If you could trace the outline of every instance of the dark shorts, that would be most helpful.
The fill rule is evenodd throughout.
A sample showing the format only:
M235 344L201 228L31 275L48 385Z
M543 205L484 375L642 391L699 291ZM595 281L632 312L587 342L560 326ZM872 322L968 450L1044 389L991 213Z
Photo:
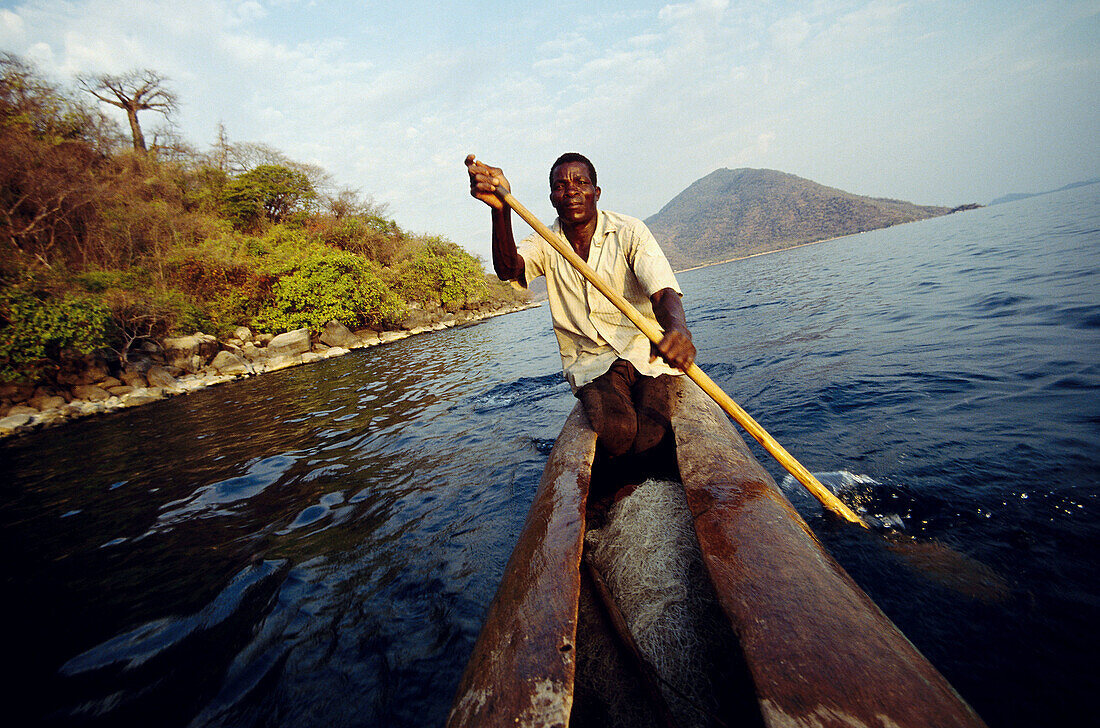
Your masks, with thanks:
M581 388L576 395L583 405L589 420L598 437L598 442L610 457L617 457L628 453L642 454L656 447L670 431L670 387L674 378L669 375L650 377L641 375L629 361L618 358L607 372Z

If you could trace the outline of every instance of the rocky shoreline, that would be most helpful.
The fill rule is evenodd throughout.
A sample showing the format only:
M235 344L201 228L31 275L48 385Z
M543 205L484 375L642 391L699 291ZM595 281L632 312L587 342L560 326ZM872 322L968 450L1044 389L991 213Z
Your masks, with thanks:
M460 311L436 317L424 313L410 318L404 329L381 331L367 329L354 332L336 321L330 321L319 335L313 336L307 328L276 335L252 333L247 327L239 327L225 341L204 333L165 339L161 346L150 342L131 355L129 364L113 374L106 359L90 358L82 369L58 375L56 386L25 384L0 384L0 439L77 419L144 404L242 378L280 370L346 354L352 350L383 344L420 334L465 325L541 305L537 303L525 303L494 310Z

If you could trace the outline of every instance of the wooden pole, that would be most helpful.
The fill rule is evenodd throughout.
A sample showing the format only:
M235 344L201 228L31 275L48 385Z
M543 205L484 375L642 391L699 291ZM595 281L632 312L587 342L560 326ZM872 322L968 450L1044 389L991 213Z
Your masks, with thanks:
M867 524L834 494L823 485L742 408L694 363L684 373L692 380L759 443L826 508L847 521L868 528ZM621 311L654 345L661 341L664 333L655 323L646 318L627 300L596 275L595 271L568 244L564 242L539 220L508 191L498 186L496 190L497 196L524 220Z

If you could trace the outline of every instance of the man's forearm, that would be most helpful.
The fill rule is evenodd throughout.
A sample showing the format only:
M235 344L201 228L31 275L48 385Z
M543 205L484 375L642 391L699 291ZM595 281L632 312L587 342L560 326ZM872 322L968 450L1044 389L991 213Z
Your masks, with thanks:
M687 333L686 314L680 296L672 288L665 288L655 294L651 298L655 317L663 330L676 329Z
M524 263L516 248L511 222L511 212L506 208L501 210L493 209L492 214L492 250L494 269L499 279L507 281L518 280L521 284L526 285L524 278Z

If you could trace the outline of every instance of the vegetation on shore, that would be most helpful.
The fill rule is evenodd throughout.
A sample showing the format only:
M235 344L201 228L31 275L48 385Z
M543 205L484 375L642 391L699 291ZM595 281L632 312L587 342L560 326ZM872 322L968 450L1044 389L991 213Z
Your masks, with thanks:
M230 142L222 131L212 148L201 153L178 138L169 127L143 133L137 113L162 114L170 121L176 100L161 76L147 70L116 77L81 78L77 89L67 90L46 79L14 55L0 54L0 333L0 381L48 381L67 360L106 350L124 366L134 345L196 330L220 334L242 325L270 334L303 327L318 331L333 318L351 329L399 327L413 311L495 307L524 300L524 295L486 275L481 262L444 237L411 234L387 217L385 206L335 185L322 169L293 161L278 151L259 144ZM97 99L126 110L130 134L99 110Z

